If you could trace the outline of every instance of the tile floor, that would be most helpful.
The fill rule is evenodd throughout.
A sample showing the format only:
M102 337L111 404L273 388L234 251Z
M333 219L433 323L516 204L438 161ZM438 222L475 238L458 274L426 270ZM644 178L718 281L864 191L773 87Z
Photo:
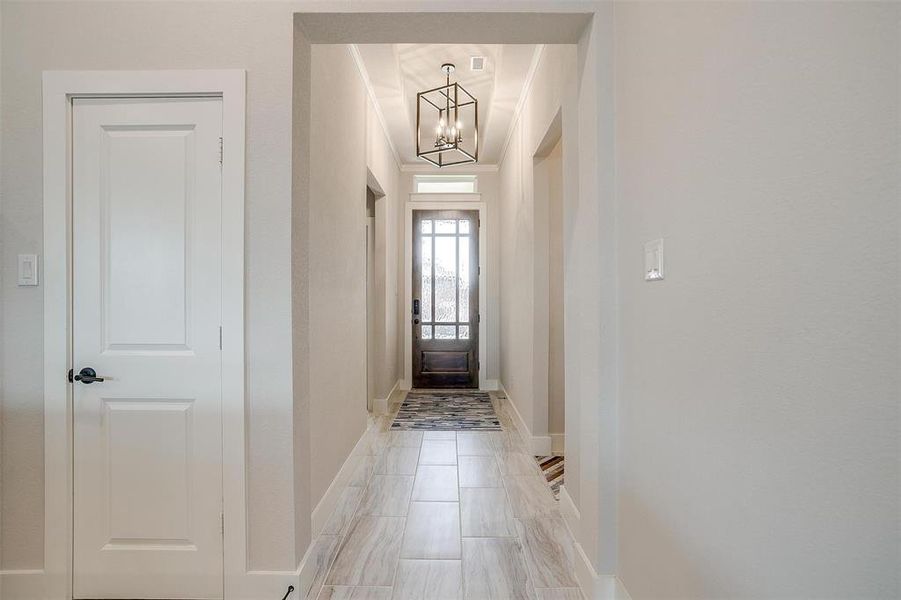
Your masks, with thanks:
M349 484L341 493L334 513L315 542L309 558L317 566L315 578L306 600L447 600L582 599L575 576L575 549L550 490L512 421L506 401L491 397L505 431L497 432L390 432L390 424L400 405L395 403L391 416L374 417Z

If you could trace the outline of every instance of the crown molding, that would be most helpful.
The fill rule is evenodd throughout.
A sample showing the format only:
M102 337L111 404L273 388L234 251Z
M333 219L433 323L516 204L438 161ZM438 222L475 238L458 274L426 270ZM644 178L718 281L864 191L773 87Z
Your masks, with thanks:
M402 170L403 165L398 152L392 141L385 119L361 55L356 44L348 44L349 50L368 95L373 106L373 109L379 122L397 167Z
M526 76L522 91L513 113L508 131L498 161L498 165L502 164L505 159L508 148L513 136L516 127L521 117L526 100L530 92L545 48L545 44L538 44L535 49L529 69Z

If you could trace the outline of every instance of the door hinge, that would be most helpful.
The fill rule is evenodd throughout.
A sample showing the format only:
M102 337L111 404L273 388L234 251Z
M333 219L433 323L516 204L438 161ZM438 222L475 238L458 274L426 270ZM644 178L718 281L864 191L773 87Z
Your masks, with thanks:
M219 326L219 349L222 350L222 326Z
M220 511L220 531L223 535L224 533L224 513Z
M480 314L481 313L477 314L477 323L480 323Z
M219 136L218 140L219 146L219 164L221 168L223 164L223 138Z
M480 365L480 361L477 361L477 370L480 370L481 366Z

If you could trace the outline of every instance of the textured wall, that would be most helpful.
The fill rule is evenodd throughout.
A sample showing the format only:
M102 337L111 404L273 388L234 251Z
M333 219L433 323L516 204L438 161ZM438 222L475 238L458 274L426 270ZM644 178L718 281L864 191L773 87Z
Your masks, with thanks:
M620 573L633 599L688 598L898 598L899 506L899 4L882 3L618 3L616 24L617 190L621 298ZM642 243L665 237L666 281L644 283Z
M500 339L500 377L511 399L533 435L547 435L549 422L547 357L548 341L547 322L536 328L536 314L547 314L549 297L546 290L548 229L547 176L540 175L542 190L536 198L535 155L557 113L566 102L565 95L568 85L572 85L572 70L575 65L575 46L550 45L545 47L533 82L511 140L500 166L500 308L501 316ZM537 272L544 273L542 281L536 282L536 258L541 262ZM536 244L543 244L544 250L536 255Z
M292 456L291 227L292 16L289 5L273 3L143 2L2 2L2 114L0 126L5 148L0 165L0 235L2 250L0 301L3 305L0 368L2 380L2 496L0 506L3 569L41 568L43 560L43 457L42 288L15 287L16 253L42 252L42 216L41 71L52 69L183 69L242 68L247 70L246 301L249 538L250 566L257 569L293 569L296 565L292 524L294 508Z

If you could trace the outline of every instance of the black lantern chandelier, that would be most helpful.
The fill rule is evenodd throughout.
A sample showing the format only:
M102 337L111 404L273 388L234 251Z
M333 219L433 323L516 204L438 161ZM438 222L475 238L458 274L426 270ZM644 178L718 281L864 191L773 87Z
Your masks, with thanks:
M417 93L416 120L416 146L417 156L440 168L448 166L477 162L479 145L478 118L478 101L458 83L450 83L450 75L455 71L455 65L446 62L440 68L446 76L446 85Z

